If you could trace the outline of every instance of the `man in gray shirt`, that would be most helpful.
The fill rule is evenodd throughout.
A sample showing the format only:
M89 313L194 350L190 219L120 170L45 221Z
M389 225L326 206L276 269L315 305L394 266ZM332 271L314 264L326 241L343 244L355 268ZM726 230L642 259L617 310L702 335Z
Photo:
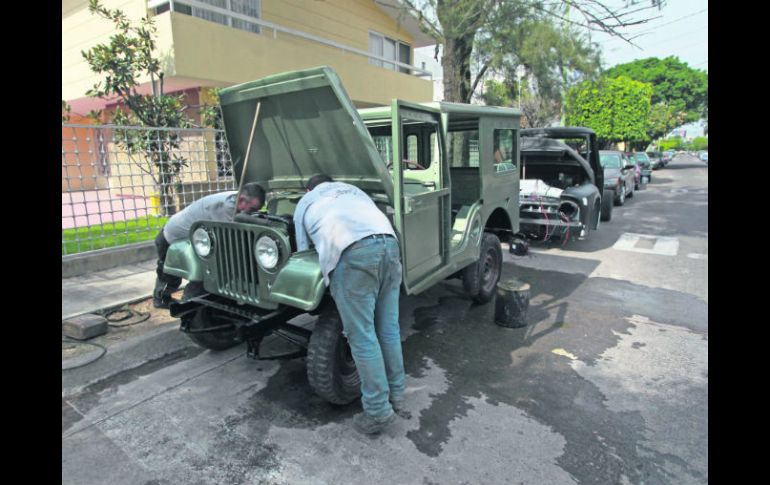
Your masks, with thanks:
M203 220L222 221L231 221L236 212L247 212L258 211L263 205L265 198L265 192L260 185L253 183L243 185L240 198L237 191L228 191L209 195L194 202L181 211L171 217L155 239L155 244L158 255L156 272L157 276L153 297L153 304L155 308L168 308L172 300L170 295L181 286L181 278L165 274L163 270L168 249L172 243L189 237L189 230L195 222Z
M308 193L299 201L294 214L295 229L298 251L308 249L311 241L318 253L325 284L329 287L342 321L343 331L348 340L361 382L363 413L353 418L356 429L367 434L378 433L395 419L394 410L399 412L402 407L405 377L398 316L401 273L400 251L395 232L387 218L366 193L352 185L334 181L326 175L318 175L311 178L307 186Z

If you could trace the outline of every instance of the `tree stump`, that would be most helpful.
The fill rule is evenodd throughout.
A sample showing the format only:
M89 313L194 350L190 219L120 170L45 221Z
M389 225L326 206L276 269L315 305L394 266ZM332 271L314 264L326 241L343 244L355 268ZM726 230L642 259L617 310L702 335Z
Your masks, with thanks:
M527 314L529 306L530 290L530 285L516 280L508 280L498 282L496 289L495 314L495 323L500 326L510 328L519 328L527 326Z

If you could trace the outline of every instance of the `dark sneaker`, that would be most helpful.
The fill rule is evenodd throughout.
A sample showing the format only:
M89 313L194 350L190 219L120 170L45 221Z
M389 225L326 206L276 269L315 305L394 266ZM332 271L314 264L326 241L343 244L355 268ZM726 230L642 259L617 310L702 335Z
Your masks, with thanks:
M375 434L380 432L395 421L396 416L393 412L384 417L378 418L373 418L363 412L354 417L353 422L355 429L364 434Z

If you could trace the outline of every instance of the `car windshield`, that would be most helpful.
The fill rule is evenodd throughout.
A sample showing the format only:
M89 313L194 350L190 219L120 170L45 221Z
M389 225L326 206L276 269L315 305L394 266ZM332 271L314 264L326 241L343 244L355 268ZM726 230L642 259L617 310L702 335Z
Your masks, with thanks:
M603 168L621 168L621 160L619 155L615 154L600 154L600 162Z
M649 161L648 155L645 153L636 153L635 156L636 160L643 162L645 161Z

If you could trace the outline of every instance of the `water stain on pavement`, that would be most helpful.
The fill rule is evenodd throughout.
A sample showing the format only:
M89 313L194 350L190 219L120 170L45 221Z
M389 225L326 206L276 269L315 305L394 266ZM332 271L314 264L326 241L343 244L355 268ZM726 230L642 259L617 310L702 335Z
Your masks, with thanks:
M445 393L434 395L431 405L419 414L420 428L406 433L420 452L437 457L451 436L449 422L465 417L469 409L468 398L484 397L492 405L503 403L517 407L563 436L567 443L563 454L558 460L559 466L584 483L621 483L625 478L634 483L670 483L673 478L663 466L674 463L692 477L702 477L701 473L676 457L645 448L645 422L639 412L615 412L607 408L604 395L593 383L583 378L570 367L572 360L551 354L551 349L566 346L586 364L593 365L606 349L616 346L622 335L628 335L631 324L623 318L631 313L622 299L597 302L597 292L611 282L624 296L644 294L648 289L631 283L557 272L515 268L517 276L532 284L532 299L541 302L530 309L529 326L523 329L505 329L493 323L494 305L473 306L466 300L467 312L458 311L463 305L446 289L447 284L439 285L424 293L436 303L416 310L415 323L423 330L412 335L404 342L405 365L408 375L418 375L427 357L445 371L449 386ZM668 298L679 298L678 292L668 292ZM534 298L546 290L549 297Z

